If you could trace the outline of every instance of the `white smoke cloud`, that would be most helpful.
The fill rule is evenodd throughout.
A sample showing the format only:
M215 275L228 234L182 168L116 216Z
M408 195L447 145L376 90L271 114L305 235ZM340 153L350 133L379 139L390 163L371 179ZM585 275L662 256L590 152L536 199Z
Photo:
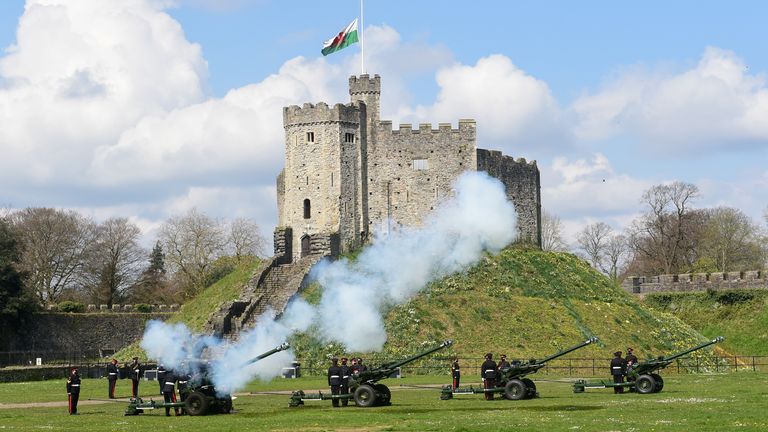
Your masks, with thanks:
M250 360L284 342L294 332L307 330L312 326L318 328L323 339L339 341L352 351L375 351L381 349L386 340L383 316L387 307L402 303L413 297L431 281L465 269L478 261L486 251L496 253L512 242L516 231L516 216L512 204L507 200L504 187L499 181L481 172L468 172L459 177L455 185L455 196L439 206L420 228L408 228L395 232L365 248L354 263L344 259L332 262L324 260L313 269L312 275L323 287L320 303L314 307L298 297L291 301L280 319L274 319L274 312L270 311L261 316L252 330L241 333L236 343L228 344L212 338L193 335L185 326L151 322L148 326L141 344L150 357L160 359L167 367L181 368L186 357L199 358L206 347L215 355L211 362L211 378L220 393L230 393L240 389L255 377L266 379L279 375L281 371L294 357L291 351L282 351L250 365ZM338 331L349 322L356 324L347 331Z
M387 338L383 323L383 311L388 306L405 302L433 280L464 269L477 261L484 251L498 252L514 239L516 217L512 204L506 199L503 184L484 173L468 172L459 178L455 186L456 196L439 207L425 222L423 227L403 229L375 242L361 253L354 263L343 259L335 262L323 261L313 271L313 276L324 288L318 311L319 320L316 324L325 338L339 341L352 351L367 351L380 350ZM338 331L344 321L355 323L346 331Z

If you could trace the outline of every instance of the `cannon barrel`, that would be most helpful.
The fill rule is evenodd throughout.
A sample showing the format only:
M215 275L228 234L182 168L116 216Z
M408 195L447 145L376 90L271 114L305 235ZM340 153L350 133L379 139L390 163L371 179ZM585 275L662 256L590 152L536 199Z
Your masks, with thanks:
M246 365L255 363L263 359L276 353L290 348L289 343L284 343L272 349L249 360L245 363Z
M543 364L549 361L562 356L571 352L579 349L590 344L597 342L599 339L596 337L590 337L590 338L579 344L573 346L564 350L560 351L541 360L535 360L530 363L534 364Z
M446 340L436 347L430 349L415 355L402 360L394 361L387 363L383 364L379 369L394 369L416 360L420 358L428 355L439 350L452 345L454 341L450 340Z
M719 336L718 337L689 349L673 355L672 356L664 357L663 360L670 361L675 359L686 355L690 353L722 341L725 337Z

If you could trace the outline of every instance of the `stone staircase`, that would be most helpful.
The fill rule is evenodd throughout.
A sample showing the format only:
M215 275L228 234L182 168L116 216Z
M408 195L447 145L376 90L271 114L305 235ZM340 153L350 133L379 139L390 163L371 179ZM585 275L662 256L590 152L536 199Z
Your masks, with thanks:
M272 309L278 318L283 312L289 301L305 284L310 270L314 264L320 260L323 256L310 256L289 264L280 264L279 259L274 258L265 262L255 272L238 299L224 304L209 319L205 327L206 333L212 333L218 337L236 339L238 334L243 330L253 327L261 314Z

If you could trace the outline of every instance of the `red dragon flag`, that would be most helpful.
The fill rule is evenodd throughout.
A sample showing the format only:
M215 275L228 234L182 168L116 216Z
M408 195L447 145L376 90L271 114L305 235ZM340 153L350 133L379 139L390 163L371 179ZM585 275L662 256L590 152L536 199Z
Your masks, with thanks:
M324 42L323 48L321 52L325 56L332 53L347 47L350 45L358 42L358 20L357 18L340 32L335 37Z

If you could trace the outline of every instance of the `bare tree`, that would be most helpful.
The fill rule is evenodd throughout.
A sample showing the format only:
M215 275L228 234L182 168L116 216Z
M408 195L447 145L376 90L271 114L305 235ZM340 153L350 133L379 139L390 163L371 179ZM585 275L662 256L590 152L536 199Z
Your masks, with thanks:
M73 211L67 211L48 208L26 208L12 214L13 226L19 237L22 251L21 269L28 274L27 285L42 302L56 302L60 294L66 289L73 289L84 264L85 257L95 238L95 226L90 220Z
M184 215L172 217L164 223L160 230L160 240L166 252L166 261L177 275L183 277L184 292L187 297L192 296L205 286L206 280L213 266L214 261L225 254L226 242L226 236L224 228L220 222L200 213L196 209L192 209Z
M577 236L577 243L579 247L590 261L593 267L602 271L602 258L605 253L605 249L612 235L613 231L611 227L602 222L587 225Z
M85 288L89 291L92 301L101 304L106 304L111 307L113 303L119 303L126 298L128 290L133 287L141 271L141 267L147 252L138 244L141 233L139 227L124 218L112 218L105 221L97 227L97 233L96 240L89 254L83 277Z
M709 217L703 229L703 236L700 249L700 255L714 264L717 271L723 272L761 267L765 260L765 253L761 238L760 227L756 224L745 214L737 209L725 207L719 207L708 211Z
M610 237L606 243L603 256L601 262L601 269L613 279L618 280L619 276L628 265L630 249L627 239L624 235L618 234Z
M261 234L258 226L255 221L249 218L235 218L229 225L229 230L228 241L233 254L238 261L249 256L261 256L265 255L267 241Z
M697 232L702 225L696 223L699 215L691 210L691 204L698 197L699 191L695 185L678 181L668 185L655 185L643 194L642 201L648 208L647 212L632 224L630 239L634 251L637 256L647 262L658 271L669 274L678 271L686 266L690 267L695 258L693 254L696 244Z
M562 237L562 223L559 217L550 213L546 210L542 210L541 224L542 240L542 250L549 251L564 251L568 249Z

